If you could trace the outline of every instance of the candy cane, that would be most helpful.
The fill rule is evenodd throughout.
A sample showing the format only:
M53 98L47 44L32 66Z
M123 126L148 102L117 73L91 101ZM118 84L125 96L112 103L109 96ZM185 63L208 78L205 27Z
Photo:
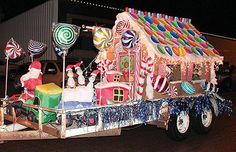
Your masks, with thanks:
M149 99L153 99L153 94L154 90L152 85L152 81L153 73L154 72L153 69L153 65L154 65L153 61L151 57L150 56L147 60L147 65L146 65L147 67L146 72L147 76L146 83L147 84L146 89L146 94Z
M147 61L145 59L141 60L141 62L139 76L138 82L137 93L136 91L137 95L137 100L143 99L142 98L143 90L144 86L144 82L146 74L146 71Z

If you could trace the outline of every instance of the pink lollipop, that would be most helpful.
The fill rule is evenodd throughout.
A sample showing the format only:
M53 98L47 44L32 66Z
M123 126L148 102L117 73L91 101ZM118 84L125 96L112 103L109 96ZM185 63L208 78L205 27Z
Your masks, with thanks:
M5 55L11 59L15 59L19 57L23 54L23 51L19 44L12 38L7 42L5 49Z
M116 26L116 33L120 34L120 35L125 31L128 29L129 29L130 25L129 21L127 20L122 20L121 22L120 20Z

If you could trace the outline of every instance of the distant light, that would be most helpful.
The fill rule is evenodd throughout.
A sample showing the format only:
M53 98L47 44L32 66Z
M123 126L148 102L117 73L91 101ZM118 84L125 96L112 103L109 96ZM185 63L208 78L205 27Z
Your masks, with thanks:
M104 8L112 10L117 10L122 12L123 11L125 10L123 9L118 8L105 5L97 4L98 3L93 3L85 1L79 0L69 0L69 1L78 3L86 5L100 7L100 8Z

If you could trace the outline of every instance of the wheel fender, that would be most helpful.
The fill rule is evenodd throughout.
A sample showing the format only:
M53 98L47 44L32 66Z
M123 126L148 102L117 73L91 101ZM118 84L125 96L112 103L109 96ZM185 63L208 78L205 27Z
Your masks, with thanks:
M213 97L210 97L209 99L211 103L214 110L215 117L216 115L217 117L219 113L218 108L216 101L217 100Z

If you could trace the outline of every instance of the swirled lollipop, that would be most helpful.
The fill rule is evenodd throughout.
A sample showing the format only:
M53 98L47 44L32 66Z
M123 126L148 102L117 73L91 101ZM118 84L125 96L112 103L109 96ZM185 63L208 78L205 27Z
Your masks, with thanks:
M127 31L123 33L121 40L122 44L125 49L129 49L137 45L139 41L139 37L137 33L135 32L137 31L131 30L127 30Z
M96 48L100 50L108 47L112 44L113 38L111 30L112 29L100 27L96 27L93 33L93 42Z
M121 20L123 21L119 21L116 26L116 33L117 33L121 35L125 30L129 29L130 25L130 24L128 20Z
M63 23L53 24L53 39L56 46L57 47L64 50L67 50L74 44L78 37L80 33L80 27L79 27L75 25Z
M39 55L43 53L47 50L47 45L41 42L36 41L32 40L31 39L28 43L28 49L31 56L34 56Z
M21 56L24 52L18 43L12 38L7 42L5 49L5 55L11 59L15 59Z

